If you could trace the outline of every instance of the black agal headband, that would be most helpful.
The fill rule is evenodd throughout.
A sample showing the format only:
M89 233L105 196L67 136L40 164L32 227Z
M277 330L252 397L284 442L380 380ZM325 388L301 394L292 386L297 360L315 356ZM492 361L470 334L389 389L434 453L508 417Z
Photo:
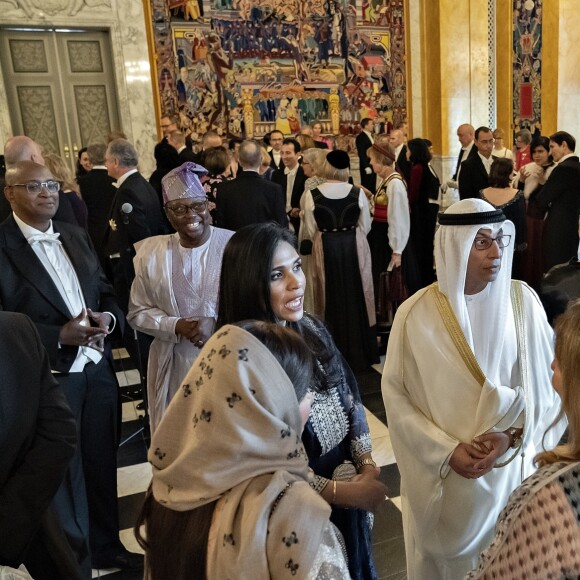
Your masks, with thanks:
M483 212L469 213L451 213L447 212L438 214L438 221L439 225L444 226L478 225L483 225L503 222L507 218L501 209L496 209L496 210Z

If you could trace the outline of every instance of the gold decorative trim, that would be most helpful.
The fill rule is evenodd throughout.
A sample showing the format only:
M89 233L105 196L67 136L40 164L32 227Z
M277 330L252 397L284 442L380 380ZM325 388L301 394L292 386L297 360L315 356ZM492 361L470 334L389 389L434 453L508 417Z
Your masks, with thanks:
M528 348L526 328L526 320L524 307L523 286L521 282L516 280L512 280L510 291L516 332L521 380L521 385L524 392L524 425L520 449L518 449L524 457L526 443L530 435L530 423L527 419L531 408L529 385L528 362ZM523 482L524 476L524 464L522 460L521 471L521 479Z
M447 297L439 289L436 282L429 288L444 323L460 355L474 379L483 387L486 378L478 363L476 358L466 339L449 302Z

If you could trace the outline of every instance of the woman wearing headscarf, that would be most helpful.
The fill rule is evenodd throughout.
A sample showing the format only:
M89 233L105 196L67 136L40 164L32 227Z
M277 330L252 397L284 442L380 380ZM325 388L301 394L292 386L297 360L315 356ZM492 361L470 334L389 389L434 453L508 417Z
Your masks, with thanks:
M466 576L472 580L505 578L525 580L529 578L580 578L580 506L578 499L580 493L580 301L574 301L556 321L555 357L552 366L552 386L562 400L562 410L569 422L567 442L553 449L541 452L535 457L535 462L539 467L538 471L527 479L512 494L496 525L496 534L488 549L481 555L478 568Z
M313 287L314 313L324 319L332 331L335 341L353 370L364 370L378 360L374 329L376 322L370 252L366 236L370 230L371 219L368 201L361 188L348 183L350 162L348 154L340 149L328 153L319 176L325 178L326 182L304 193L303 215L301 221L302 239L311 241L312 262L310 283Z
M204 168L191 162L187 162L166 174L162 181L165 213L176 233L148 238L136 244L134 263L136 275L132 286L127 320L134 329L154 337L149 355L147 383L151 430L155 430L164 411L199 352L200 348L213 332L217 315L217 298L223 251L233 232L211 226L206 193L198 177L207 173Z
M307 391L312 379L313 361L307 347L296 333L274 324L247 322L244 329L226 324L209 340L183 382L153 437L149 455L153 468L152 485L136 528L139 540L146 552L145 577L150 580L226 579L312 579L325 577L340 579L349 578L339 535L329 520L330 508L309 486L310 472L300 436L313 397ZM145 524L144 535L139 530L140 524Z
M218 328L225 324L251 319L273 322L293 328L299 332L316 358L318 372L313 383L316 391L311 414L302 437L311 467L316 475L312 485L333 508L331 518L343 534L348 554L350 574L356 580L376 579L372 555L372 546L368 515L384 498L385 488L377 479L378 471L371 455L372 447L369 430L355 377L335 344L331 335L320 320L304 313L303 300L305 289L305 278L301 268L301 259L295 248L295 238L288 230L272 223L262 223L240 229L231 239L225 250L220 285ZM354 481L343 481L357 475Z

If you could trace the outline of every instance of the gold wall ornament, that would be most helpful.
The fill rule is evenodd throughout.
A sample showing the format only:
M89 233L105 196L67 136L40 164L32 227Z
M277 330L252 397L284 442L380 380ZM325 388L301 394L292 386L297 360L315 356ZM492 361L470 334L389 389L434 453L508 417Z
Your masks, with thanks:
M330 89L330 94L328 98L329 104L329 111L331 122L331 129L332 133L336 135L339 134L340 116L339 98L337 88L334 87Z
M247 139L252 139L254 136L254 116L253 93L253 89L242 89L243 116L245 128Z

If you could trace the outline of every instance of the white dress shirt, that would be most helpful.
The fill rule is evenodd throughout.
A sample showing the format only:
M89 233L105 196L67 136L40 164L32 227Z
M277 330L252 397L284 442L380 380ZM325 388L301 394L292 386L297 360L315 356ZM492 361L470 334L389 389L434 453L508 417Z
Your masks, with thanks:
M287 177L286 196L286 213L290 212L292 208L291 203L292 194L295 180L299 166L298 162L293 169L285 168L284 172Z
M489 175L491 167L492 164L494 159L492 155L488 158L482 155L478 151L478 154L483 163L485 169L488 175Z

